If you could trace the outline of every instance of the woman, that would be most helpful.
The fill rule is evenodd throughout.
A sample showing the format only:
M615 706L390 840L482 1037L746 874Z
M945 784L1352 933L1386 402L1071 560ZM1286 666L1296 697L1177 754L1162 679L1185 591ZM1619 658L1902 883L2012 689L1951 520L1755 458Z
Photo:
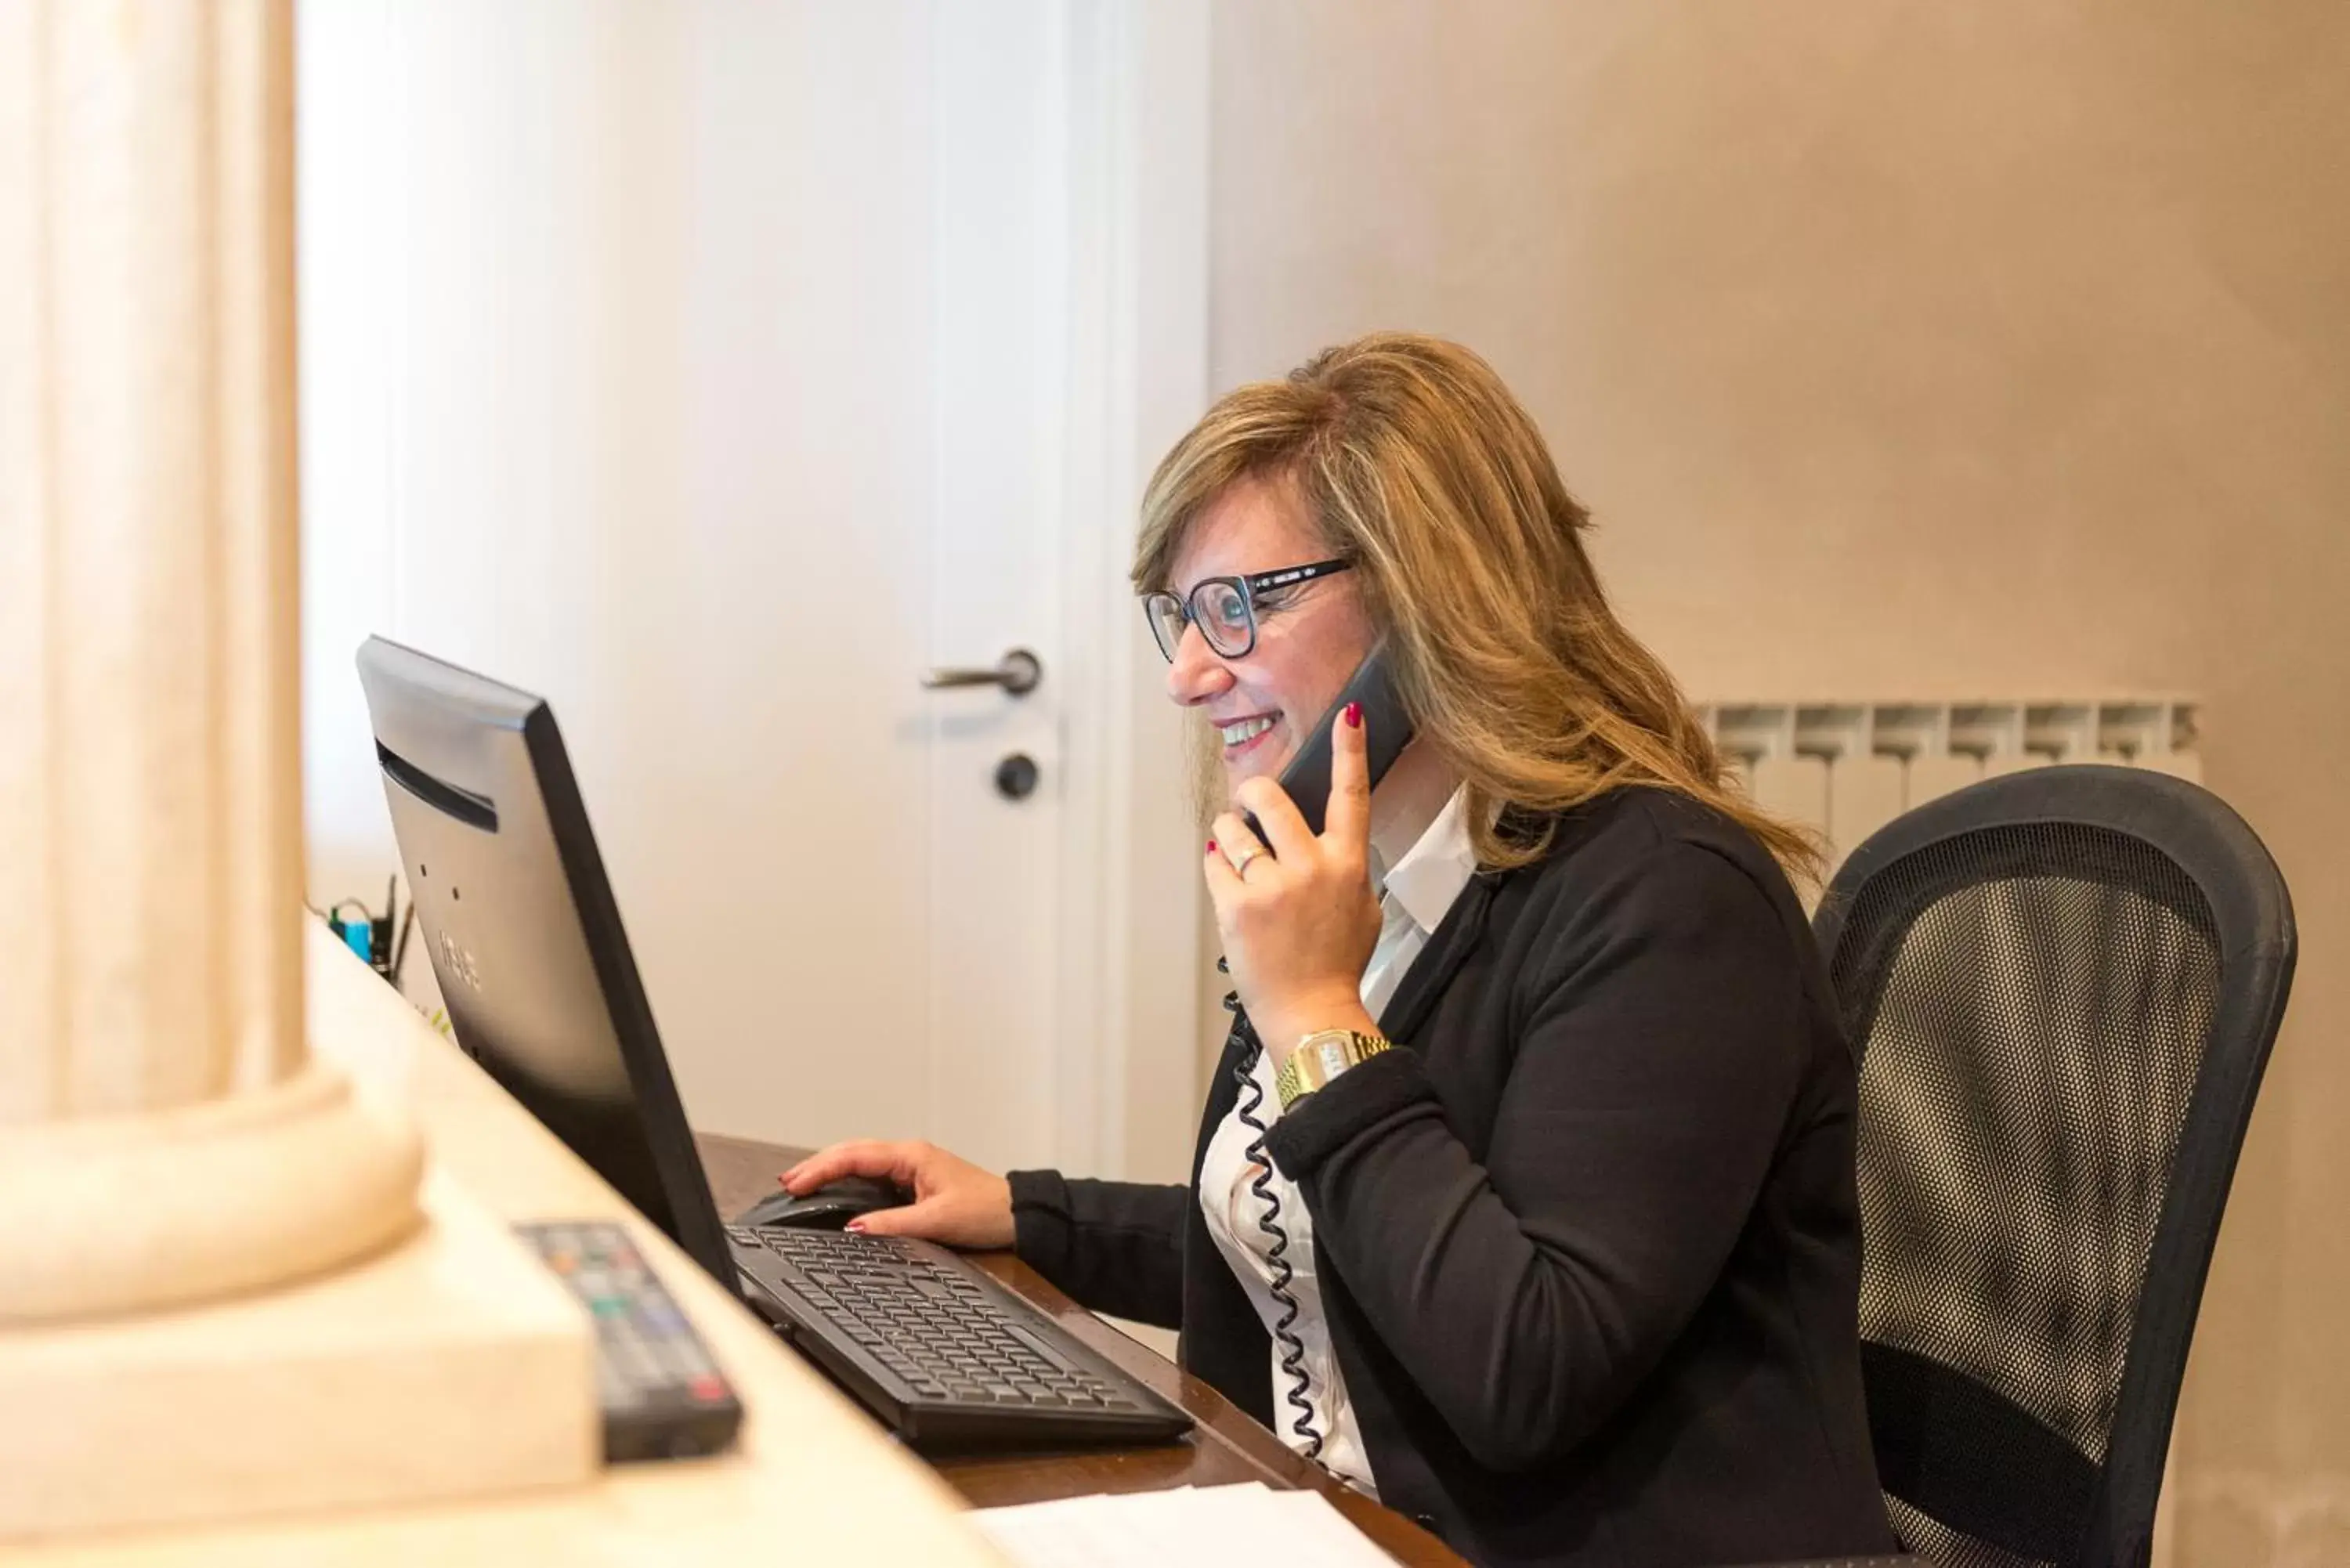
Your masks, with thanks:
M1806 924L1780 865L1812 870L1808 842L1724 787L1716 752L1663 669L1613 618L1582 545L1587 515L1567 493L1534 424L1487 365L1457 345L1385 334L1327 351L1281 382L1245 386L1221 400L1163 461L1148 491L1134 576L1170 665L1170 694L1216 729L1227 797L1201 865L1243 1012L1211 1087L1188 1188L988 1173L926 1144L837 1145L784 1174L795 1193L850 1172L891 1177L915 1195L861 1228L1017 1252L1087 1307L1180 1329L1183 1363L1300 1449L1486 1563L1698 1564L1891 1550L1863 1411L1856 1321L1860 1245L1854 1173L1855 1071ZM1337 716L1326 829L1315 836L1274 780L1379 639L1417 735L1374 791L1358 708Z

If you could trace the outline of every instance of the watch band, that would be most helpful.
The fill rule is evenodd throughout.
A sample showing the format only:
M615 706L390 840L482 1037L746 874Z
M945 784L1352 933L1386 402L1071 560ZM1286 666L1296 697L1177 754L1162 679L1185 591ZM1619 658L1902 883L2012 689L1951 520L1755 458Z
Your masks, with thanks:
M1391 1041L1381 1035L1341 1028L1315 1032L1305 1036L1276 1074L1275 1089L1284 1110L1354 1065L1391 1048Z

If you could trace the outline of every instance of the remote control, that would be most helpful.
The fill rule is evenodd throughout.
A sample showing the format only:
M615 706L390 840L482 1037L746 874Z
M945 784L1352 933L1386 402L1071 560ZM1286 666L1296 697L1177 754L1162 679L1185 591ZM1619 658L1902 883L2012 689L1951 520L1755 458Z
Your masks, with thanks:
M517 1225L516 1230L590 1312L597 1333L598 1380L605 1462L688 1457L718 1451L732 1442L741 1423L742 1407L691 1325L619 1223L583 1220Z

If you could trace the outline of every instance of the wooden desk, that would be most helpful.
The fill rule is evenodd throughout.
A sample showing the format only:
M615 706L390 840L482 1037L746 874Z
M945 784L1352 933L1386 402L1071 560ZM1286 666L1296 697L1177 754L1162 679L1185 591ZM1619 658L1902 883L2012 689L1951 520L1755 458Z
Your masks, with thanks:
M313 1047L379 1096L411 1106L427 1131L435 1165L498 1219L610 1218L624 1222L743 1397L747 1413L742 1438L727 1454L691 1461L612 1467L584 1486L404 1507L369 1508L57 1539L0 1549L10 1568L311 1568L317 1563L485 1568L560 1562L633 1568L790 1560L877 1568L991 1568L1003 1560L960 1516L962 1505L1254 1480L1283 1489L1313 1485L1403 1563L1458 1565L1459 1560L1405 1520L1336 1486L1210 1389L1078 1308L1009 1257L985 1262L1094 1345L1190 1410L1201 1427L1180 1445L961 1461L935 1469L920 1464L631 1208L319 926L307 952ZM773 1189L779 1151L731 1140L704 1141L722 1208L730 1211Z
M1322 1492L1350 1521L1402 1563L1417 1568L1462 1568L1462 1560L1409 1519L1348 1489L1284 1446L1275 1436L1208 1386L1085 1310L1008 1251L972 1254L980 1267L1059 1322L1067 1331L1191 1414L1198 1426L1178 1444L947 1459L934 1466L945 1480L975 1506L992 1506L1101 1492L1127 1492L1254 1480L1277 1489L1309 1489ZM717 1135L697 1135L697 1141L721 1214L733 1214L775 1189L776 1175L799 1158L802 1151Z

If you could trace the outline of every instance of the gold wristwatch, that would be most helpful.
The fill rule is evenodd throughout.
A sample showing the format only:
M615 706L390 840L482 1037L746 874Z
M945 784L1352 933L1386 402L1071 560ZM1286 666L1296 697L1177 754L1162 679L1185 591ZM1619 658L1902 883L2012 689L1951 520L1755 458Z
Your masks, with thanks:
M1276 1074L1275 1089L1284 1111L1303 1096L1318 1089L1339 1074L1391 1047L1391 1042L1382 1035L1341 1028L1319 1031L1305 1036Z

